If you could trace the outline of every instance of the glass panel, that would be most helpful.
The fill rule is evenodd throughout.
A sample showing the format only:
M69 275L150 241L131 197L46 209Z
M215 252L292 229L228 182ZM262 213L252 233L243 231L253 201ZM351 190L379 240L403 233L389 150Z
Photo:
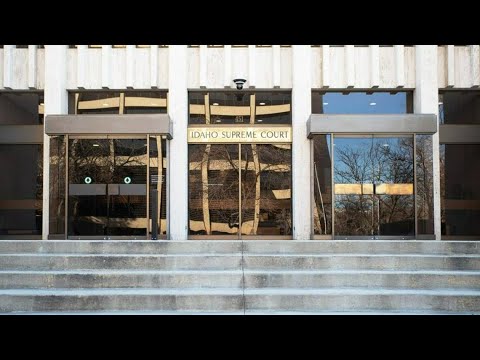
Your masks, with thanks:
M394 236L409 235L413 236L415 233L415 225L414 220L415 216L413 188L414 181L413 142L413 136L407 136L405 137L375 137L374 140L373 156L371 158L373 162L374 179L376 199L378 204L378 228L375 234L380 235Z
M17 235L42 235L42 208L43 156L43 145L10 145L0 145L0 235L7 235L13 238Z
M189 92L189 124L250 124L251 108L252 103L255 102L255 124L291 124L291 92L282 91L274 92L268 92L222 91L212 91L208 92Z
M26 93L8 92L0 93L0 125L38 125L43 124L43 94L32 92Z
M242 234L249 235L292 235L291 203L291 144L279 144L253 145L243 144L241 148L241 174L242 180L241 184Z
M189 145L189 234L194 235L237 235L239 224L239 178L238 145L210 145Z
M416 135L416 190L417 212L417 234L421 235L423 234L434 235L434 223L433 217L434 213L433 196L433 164L432 135Z
M109 140L109 145L113 147L113 174L111 182L108 186L107 191L109 209L108 210L108 234L115 236L145 236L147 229L146 197L147 191L146 180L147 182L147 165L148 161L146 137L142 139L119 139Z
M55 136L50 138L50 192L49 229L50 234L65 235L65 187L66 163L65 159L66 151L66 141L65 136Z
M152 113L167 113L167 91L128 91L124 92L98 91L89 91L87 92L71 92L69 95L69 114L129 114Z
M414 193L413 146L413 136L397 137L354 137L334 137L335 225L335 235L380 236L399 236L414 235L415 231Z
M137 91L133 92L125 92L125 114L157 113L167 113L167 92L151 91Z
M440 124L480 124L480 91L470 91L445 91L440 93L439 98L439 114Z
M326 135L315 135L313 138L314 151L313 156L314 165L313 174L314 200L314 212L313 216L314 224L314 234L319 235L324 235L331 234L332 230L332 177L331 137L329 133Z
M69 109L71 114L119 114L121 102L123 100L120 96L120 92L81 92L79 93L71 93Z
M480 236L480 189L478 185L480 174L480 144L442 144L440 148L441 198L442 216L442 235L451 236Z
M373 92L369 93L363 92L316 92L312 92L312 113L317 114L394 114L413 113L412 98L412 92Z
M108 235L108 209L107 186L112 180L113 158L113 153L111 147L111 141L104 139L69 139L69 188L68 211L68 235L86 236L99 235Z
M335 185L334 189L335 199L335 235L350 235L367 236L374 235L377 224L374 217L373 206L373 195L371 189L373 170L373 137L338 137L334 136L334 177Z
M166 139L162 139L161 136L151 136L149 142L150 140L150 213L152 237L154 234L154 228L156 225L157 235L167 235L167 222L166 218L167 202L167 193L166 189L167 169Z

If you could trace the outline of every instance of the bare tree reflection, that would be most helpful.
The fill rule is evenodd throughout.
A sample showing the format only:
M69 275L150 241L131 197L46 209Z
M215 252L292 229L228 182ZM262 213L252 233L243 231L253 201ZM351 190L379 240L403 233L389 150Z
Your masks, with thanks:
M341 193L335 196L335 233L341 235L410 234L414 232L413 172L413 141L412 137L390 138L372 138L368 140L352 139L340 141L336 140L335 147L335 168L334 179L336 184L374 184L374 186L364 186L354 189L361 189L361 193L357 191ZM412 184L412 193L399 195L379 191L379 184Z

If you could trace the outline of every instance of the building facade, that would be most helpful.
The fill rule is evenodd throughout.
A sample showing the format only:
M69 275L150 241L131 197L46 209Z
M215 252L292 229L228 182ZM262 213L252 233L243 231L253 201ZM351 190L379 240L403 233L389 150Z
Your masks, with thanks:
M480 193L477 183L480 167L480 46L426 45L409 46L247 45L2 45L0 59L0 238L11 239L251 239L477 239L480 234Z

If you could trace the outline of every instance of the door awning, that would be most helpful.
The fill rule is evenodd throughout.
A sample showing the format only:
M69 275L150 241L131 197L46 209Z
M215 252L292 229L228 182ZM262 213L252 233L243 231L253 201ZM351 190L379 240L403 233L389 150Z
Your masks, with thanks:
M45 118L45 133L48 135L78 135L121 134L141 134L166 135L168 139L172 139L173 135L172 123L168 114L124 114L120 115L114 114L83 114L81 115L47 115Z
M436 133L438 128L436 115L432 114L312 114L307 122L307 135L309 139L316 134L334 133L349 134L369 133L392 134L416 133L421 134L432 134Z

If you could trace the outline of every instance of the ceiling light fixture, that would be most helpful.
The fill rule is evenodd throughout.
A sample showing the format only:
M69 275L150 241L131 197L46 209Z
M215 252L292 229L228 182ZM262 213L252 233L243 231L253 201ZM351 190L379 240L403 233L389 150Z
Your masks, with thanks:
M100 145L95 143L94 145L93 143L93 147L99 147Z
M220 105L218 104L220 103L216 103L216 102L211 105L216 106Z
M370 106L374 106L378 104L375 102L370 102L369 104Z
M265 104L265 102L260 102L259 104L260 106L264 106Z

